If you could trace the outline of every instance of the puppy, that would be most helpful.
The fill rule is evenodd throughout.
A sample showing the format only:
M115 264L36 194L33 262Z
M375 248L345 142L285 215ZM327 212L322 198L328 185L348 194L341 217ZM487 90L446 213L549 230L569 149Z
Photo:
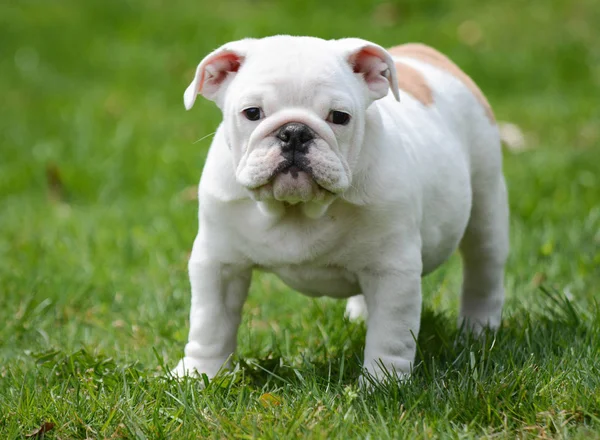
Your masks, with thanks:
M348 298L347 316L368 319L363 368L380 381L390 373L403 377L409 374L414 360L422 306L421 277L435 269L460 247L464 270L460 316L473 331L499 327L504 295L503 278L508 249L508 210L499 136L490 106L474 82L445 56L422 44L407 44L387 50L363 39L324 40L310 37L278 36L229 42L203 59L183 97L186 109L191 109L198 94L217 103L224 117L213 140L199 186L199 229L188 266L192 290L189 339L183 358L173 372L180 376L200 372L212 377L225 365L236 348L236 336L253 269L275 273L289 286L307 295Z

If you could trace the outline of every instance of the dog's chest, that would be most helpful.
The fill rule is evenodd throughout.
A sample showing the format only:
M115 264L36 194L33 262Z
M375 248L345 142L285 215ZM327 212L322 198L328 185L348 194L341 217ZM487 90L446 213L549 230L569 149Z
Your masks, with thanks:
M332 207L328 213L318 220L311 220L302 215L295 215L293 210L280 219L270 220L254 208L247 207L244 215L240 212L237 218L245 218L244 223L232 222L231 226L237 237L235 241L236 246L247 259L251 261L258 266L277 273L276 267L317 267L336 266L341 267L345 265L348 256L352 251L352 227L348 220L349 213L342 208ZM230 236L229 241L234 238Z
M255 265L257 269L275 274L290 287L309 296L347 297L360 293L356 275L346 268L356 250L355 229L358 216L353 211L334 203L327 214L317 220L311 220L289 207L285 217L271 223L263 214L256 214L252 211L246 211L246 221L244 227L236 229L240 236L237 245L242 247L242 251Z
M327 296L340 298L344 298L355 295L360 294L360 289L356 275L341 267L329 266L305 265L279 265L272 267L267 267L261 268L267 271L275 273L285 283L292 288L306 295L313 296Z

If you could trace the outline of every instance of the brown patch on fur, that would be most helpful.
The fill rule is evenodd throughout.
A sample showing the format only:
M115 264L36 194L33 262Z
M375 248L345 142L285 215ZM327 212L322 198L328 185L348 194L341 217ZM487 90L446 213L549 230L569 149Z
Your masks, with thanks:
M395 64L398 80L398 87L412 96L426 106L432 105L434 101L432 91L422 74L414 68L406 64L396 61Z
M461 81L472 93L483 107L487 116L492 123L495 123L495 118L490 105L485 96L472 79L447 57L438 51L428 46L418 43L409 43L388 49L388 52L393 56L413 58L432 65L436 67L444 70L451 74Z

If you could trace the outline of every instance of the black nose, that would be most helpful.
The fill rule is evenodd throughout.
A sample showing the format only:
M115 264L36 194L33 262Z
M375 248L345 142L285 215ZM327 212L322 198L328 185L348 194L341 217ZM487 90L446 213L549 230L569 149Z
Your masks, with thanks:
M306 153L308 150L308 146L315 136L313 130L303 123L292 122L281 127L276 136L282 141L282 150L295 150L301 153Z

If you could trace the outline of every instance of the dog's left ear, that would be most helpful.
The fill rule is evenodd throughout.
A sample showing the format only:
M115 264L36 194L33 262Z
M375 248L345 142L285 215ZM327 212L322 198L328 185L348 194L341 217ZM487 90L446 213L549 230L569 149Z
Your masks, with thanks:
M208 55L203 59L197 67L194 78L184 93L184 103L186 110L191 109L198 94L202 94L206 98L219 103L221 96L229 82L240 68L247 54L249 47L253 40L251 39L245 39L225 44Z
M334 42L342 47L343 55L352 68L355 73L360 74L363 78L369 91L370 97L374 100L380 99L387 95L390 88L396 100L400 101L396 70L394 60L386 50L380 46L365 40L352 38L337 40Z

